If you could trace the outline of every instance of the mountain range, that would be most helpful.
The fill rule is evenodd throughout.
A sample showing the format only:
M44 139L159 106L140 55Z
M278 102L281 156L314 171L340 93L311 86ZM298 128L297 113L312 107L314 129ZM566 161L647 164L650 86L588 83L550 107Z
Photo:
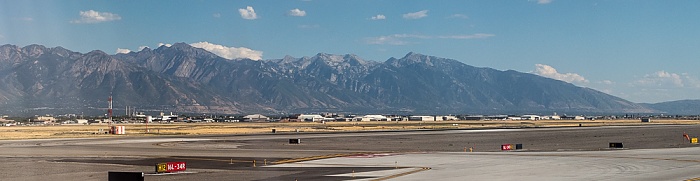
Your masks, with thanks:
M661 113L664 113L672 115L700 115L700 100L679 100L675 101L671 101L651 104L646 103L640 104L646 107L657 110Z
M116 114L126 106L134 107L138 110L186 113L213 113L222 114L340 112L363 114L470 114L567 113L645 113L668 112L651 104L638 104L588 88L580 87L561 81L511 70L503 71L487 68L474 67L455 60L436 57L411 52L400 58L390 58L384 62L369 61L352 54L336 55L321 53L314 56L297 58L289 56L272 60L226 59L205 50L182 43L177 43L170 46L161 46L155 49L146 48L137 52L113 55L97 50L86 53L75 52L59 47L49 48L39 45L20 47L13 45L0 45L0 105L0 109L10 114L71 113L103 114L107 106L107 98L112 95Z

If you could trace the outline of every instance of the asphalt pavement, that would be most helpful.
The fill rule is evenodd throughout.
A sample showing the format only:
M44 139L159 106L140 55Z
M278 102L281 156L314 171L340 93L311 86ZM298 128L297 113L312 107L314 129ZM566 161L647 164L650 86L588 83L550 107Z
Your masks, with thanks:
M0 141L0 177L4 180L107 180L107 171L131 171L153 173L156 163L175 161L188 162L187 173L167 175L146 175L145 180L371 180L380 179L403 180L569 180L682 180L700 177L697 166L700 160L696 154L700 148L684 139L683 133L696 137L700 135L700 125L651 125L638 126L506 129L464 130L364 132L350 133L300 133L244 135L219 135L144 137L129 136L112 138L15 140ZM516 151L501 151L502 144L522 144L523 149ZM610 142L624 143L624 148L609 149ZM289 144L289 139L301 139L301 144Z

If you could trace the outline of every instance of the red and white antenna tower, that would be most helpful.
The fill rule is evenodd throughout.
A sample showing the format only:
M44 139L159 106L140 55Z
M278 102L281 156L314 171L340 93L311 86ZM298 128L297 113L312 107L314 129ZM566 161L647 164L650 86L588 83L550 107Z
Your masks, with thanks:
M112 121L112 112L113 114L112 107L112 96L110 95L108 99L108 105L109 103L108 112L109 122L111 125Z

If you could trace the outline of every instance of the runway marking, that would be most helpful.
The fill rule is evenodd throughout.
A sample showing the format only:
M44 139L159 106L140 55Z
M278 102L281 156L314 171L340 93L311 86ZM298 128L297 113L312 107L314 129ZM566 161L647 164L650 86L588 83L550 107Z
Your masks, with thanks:
M578 157L599 158L617 158L630 159L651 160L671 161L688 162L700 162L700 160L687 160L683 159L667 158L660 158L638 157L621 156L605 155L600 155L578 154L566 155L554 154L509 154L507 155L515 156L525 156L546 157ZM507 154L496 154L481 153L477 155L505 155Z
M400 154L402 153L384 152L372 152L370 153L366 152L362 152L363 153L339 154L325 155L309 157L305 157L285 160L274 162L274 164L291 163L306 161L314 160L331 158L340 157L345 157L352 158L352 156L363 155L372 155L391 156ZM415 173L432 169L431 167L411 167L392 165L384 165L387 167L393 166L397 168L417 168L414 170L408 171L379 178L375 179L372 179L372 181L382 181L391 179ZM340 166L355 166L353 167L362 166L382 166L380 165L368 165L346 164L319 163L309 163L312 165L317 165Z
M315 160L340 157L354 155L358 153L354 153L352 154L337 154L325 155L306 157L296 158L283 160L272 162L275 164L293 163L298 162Z
M360 154L347 156L345 157L352 158L369 158L382 157L387 156L402 155L399 153L381 153L377 154Z
M671 161L690 162L700 162L700 160L685 160L681 159L665 158L649 158L633 157L617 156L613 156L595 155L575 155L578 156L583 157L602 158L620 158L633 159L650 160L654 160Z
M298 162L315 160L333 158L340 157L344 157L357 155L370 154L376 154L391 153L389 152L355 152L357 153L339 154L324 155L307 157L295 158L289 159L272 162L274 164L278 164L293 163Z

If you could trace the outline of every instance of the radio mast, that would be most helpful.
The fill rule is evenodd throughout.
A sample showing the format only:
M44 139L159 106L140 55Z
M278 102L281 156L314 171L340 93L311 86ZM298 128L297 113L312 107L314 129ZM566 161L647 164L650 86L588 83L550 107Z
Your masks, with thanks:
M112 105L112 98L111 93L108 99L108 111L109 123L111 126L112 122L112 115L113 111L112 108L113 110Z

